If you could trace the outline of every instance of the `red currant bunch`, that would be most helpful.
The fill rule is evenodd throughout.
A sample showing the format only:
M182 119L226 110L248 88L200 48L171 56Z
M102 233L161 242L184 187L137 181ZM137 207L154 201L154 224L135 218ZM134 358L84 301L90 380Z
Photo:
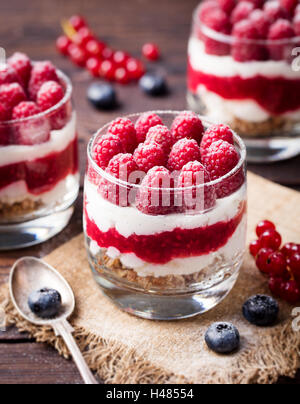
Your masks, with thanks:
M255 258L258 269L269 277L269 288L274 295L283 299L288 302L293 304L300 301L300 244L292 243L288 243L281 247L282 243L282 236L277 232L276 227L272 222L265 220L259 223L256 228L257 239L250 243L250 253Z

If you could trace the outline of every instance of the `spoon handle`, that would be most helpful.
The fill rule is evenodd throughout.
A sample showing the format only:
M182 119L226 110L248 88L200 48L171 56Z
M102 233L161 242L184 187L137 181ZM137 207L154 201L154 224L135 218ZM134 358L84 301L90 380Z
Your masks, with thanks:
M63 320L58 322L53 325L54 330L57 336L61 336L64 340L68 348L79 371L86 385L87 384L99 384L94 377L92 373L87 365L79 348L72 334L74 330L68 322L67 320Z

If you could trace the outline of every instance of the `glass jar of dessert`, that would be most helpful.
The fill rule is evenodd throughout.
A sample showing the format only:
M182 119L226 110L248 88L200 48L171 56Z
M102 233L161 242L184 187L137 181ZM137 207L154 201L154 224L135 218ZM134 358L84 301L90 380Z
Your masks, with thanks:
M246 151L243 141L226 125L212 125L192 112L148 112L118 119L100 129L91 140L88 147L88 163L85 181L84 204L84 230L89 261L96 280L106 295L122 309L128 312L145 318L164 320L184 318L205 312L213 307L226 297L236 282L243 259L246 243Z
M190 108L217 122L227 123L244 138L247 148L248 160L252 162L271 162L287 159L300 153L300 66L299 62L300 48L300 6L297 1L271 0L250 0L246 1L226 0L206 0L199 5L194 14L192 30L188 48L188 101Z
M76 115L72 105L72 86L70 80L50 62L33 62L24 54L16 53L4 64L0 66L0 250L16 249L37 244L47 240L62 230L68 223L73 212L73 205L78 195L79 187L78 154L77 146Z

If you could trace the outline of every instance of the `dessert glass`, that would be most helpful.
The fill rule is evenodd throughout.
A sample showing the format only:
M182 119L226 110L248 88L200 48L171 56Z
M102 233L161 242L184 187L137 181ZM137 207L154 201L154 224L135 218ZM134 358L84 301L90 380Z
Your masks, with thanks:
M205 115L209 119L217 123L225 123L242 136L247 147L247 161L263 163L283 160L293 157L300 153L300 67L299 63L300 45L300 38L295 38L277 41L237 39L230 35L225 35L210 29L201 22L199 16L201 4L194 13L192 29L188 49L188 105L194 111ZM242 62L235 60L232 55L237 51L245 56L258 53L262 60L250 60Z
M72 86L70 80L62 72L56 71L61 83L65 89L65 96L56 106L38 115L18 120L0 123L0 134L3 139L9 139L6 145L0 146L0 250L16 249L31 246L45 241L57 234L68 224L73 212L73 205L79 193L78 146L76 127L76 114L72 105ZM43 132L47 135L47 140L41 143L33 140L31 144L22 143L18 139L28 136L30 139L43 138Z
M240 156L239 164L229 173L220 179L204 185L218 188L230 180L238 184L238 189L226 198L218 199L215 206L211 210L190 211L181 207L178 213L154 216L142 213L135 205L135 199L140 190L140 185L133 185L112 177L100 168L93 159L92 154L93 147L99 138L106 133L109 124L98 131L89 143L87 172L85 179L84 206L84 229L86 246L90 265L96 280L106 295L122 309L132 314L149 319L166 320L186 318L208 311L224 299L235 285L243 259L246 245L247 211L246 170L245 166L246 150L241 139L235 134L235 144ZM117 195L129 195L129 206L123 207L114 204L103 198L99 191L102 180L116 191ZM156 112L162 119L165 125L170 126L178 112ZM163 190L179 196L183 189L175 188ZM141 114L128 116L134 124ZM198 190L201 198L203 188L203 183ZM208 122L203 119L203 124L209 126Z

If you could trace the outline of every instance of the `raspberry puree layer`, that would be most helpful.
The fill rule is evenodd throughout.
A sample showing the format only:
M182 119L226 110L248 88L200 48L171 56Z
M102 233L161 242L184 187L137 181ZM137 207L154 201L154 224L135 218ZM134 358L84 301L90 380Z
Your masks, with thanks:
M92 219L88 215L87 209L85 208L86 231L88 236L103 248L115 247L122 254L134 253L140 259L153 264L164 264L176 258L183 258L204 255L216 251L227 243L229 239L233 234L241 221L246 210L246 202L242 201L238 213L231 219L227 221L220 221L212 225L208 226L189 229L176 228L172 231L168 231L150 235L139 235L133 234L126 238L120 234L114 227L105 232L101 231Z

